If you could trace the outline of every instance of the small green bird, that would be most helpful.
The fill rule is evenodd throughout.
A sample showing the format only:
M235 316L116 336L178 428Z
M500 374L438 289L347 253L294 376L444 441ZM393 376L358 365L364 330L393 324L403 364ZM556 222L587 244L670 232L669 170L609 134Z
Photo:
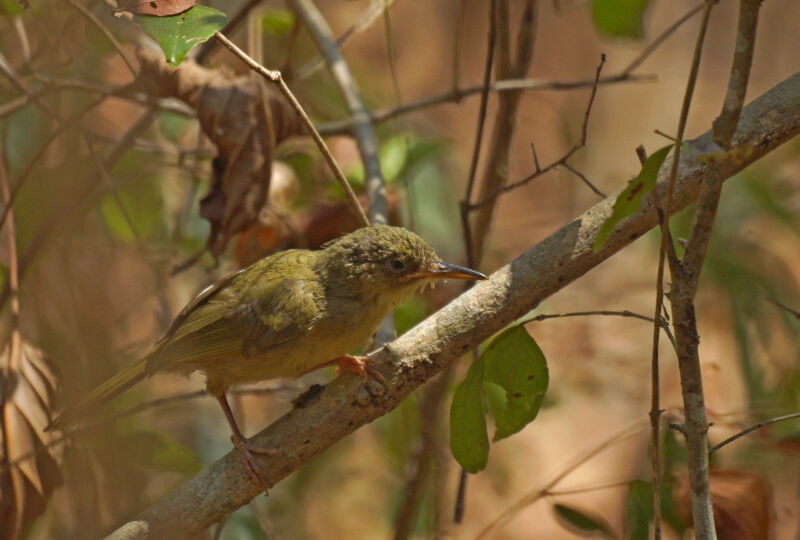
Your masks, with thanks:
M381 377L368 365L370 358L349 356L349 352L365 343L394 306L436 278L487 279L483 274L469 269L441 262L430 245L420 237L404 228L380 225L362 228L329 243L319 251L289 250L264 258L205 289L181 311L166 333L143 359L111 378L74 406L66 410L47 427L48 431L74 424L87 413L107 402L146 377L161 371L187 375L197 370L206 374L206 390L219 401L232 431L232 442L243 458L246 470L254 482L266 491L266 483L261 479L253 462L252 453L269 453L273 451L252 447L239 430L226 397L226 391L231 385L281 377L296 377L323 366L338 364L337 374L344 370Z

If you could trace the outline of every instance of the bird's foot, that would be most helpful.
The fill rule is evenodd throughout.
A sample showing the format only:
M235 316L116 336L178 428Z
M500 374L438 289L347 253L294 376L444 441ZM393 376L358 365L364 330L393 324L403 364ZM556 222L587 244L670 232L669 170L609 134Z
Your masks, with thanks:
M368 375L374 378L385 387L388 388L388 385L385 379L378 371L371 367L374 362L371 358L364 356L343 355L333 361L337 366L336 372L338 376L347 371L355 373L365 377Z
M239 455L242 459L247 473L253 483L258 486L264 491L265 495L268 495L269 486L256 467L253 454L266 455L275 455L278 450L271 448L263 448L252 445L245 439L231 435L231 440Z

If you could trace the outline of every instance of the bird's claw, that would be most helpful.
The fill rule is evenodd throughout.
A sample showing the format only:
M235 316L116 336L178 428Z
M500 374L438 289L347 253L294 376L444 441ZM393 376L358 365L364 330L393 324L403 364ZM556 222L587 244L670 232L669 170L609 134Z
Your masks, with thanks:
M278 451L271 448L261 448L250 445L246 440L231 436L231 440L245 466L245 470L253 483L261 488L267 496L269 487L264 479L259 472L254 462L254 458L253 454L266 455L274 455Z
M376 380L388 389L388 384L385 378L376 370L369 365L375 362L371 358L364 356L343 355L335 360L337 367L336 372L338 376L347 371L359 374L364 377L368 375Z

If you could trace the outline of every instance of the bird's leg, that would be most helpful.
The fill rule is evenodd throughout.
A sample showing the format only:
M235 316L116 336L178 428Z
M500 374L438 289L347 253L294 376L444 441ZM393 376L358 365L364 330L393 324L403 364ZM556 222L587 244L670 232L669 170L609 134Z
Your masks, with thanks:
M328 365L337 365L336 374L341 375L344 371L349 371L363 376L370 375L388 389L388 385L384 377L376 370L369 365L375 362L367 356L354 356L345 354L328 363Z
M238 452L244 463L245 469L253 483L257 485L268 495L268 486L266 482L260 474L253 460L253 454L261 454L272 455L276 453L276 450L255 447L249 444L239 429L228 402L225 393L216 396L223 410L232 432L231 441Z

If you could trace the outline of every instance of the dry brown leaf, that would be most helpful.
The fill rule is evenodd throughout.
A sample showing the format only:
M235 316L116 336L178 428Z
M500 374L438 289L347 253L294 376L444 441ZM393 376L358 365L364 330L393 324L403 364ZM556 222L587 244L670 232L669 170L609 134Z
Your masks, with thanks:
M734 470L711 470L710 475L712 502L717 536L721 539L752 540L765 540L769 538L770 513L770 496L765 482L759 477L749 472ZM687 521L691 520L689 488L684 476L677 488L676 501L682 514L686 517Z
M49 423L58 386L56 375L40 350L20 337L16 330L12 334L10 342L0 354L0 404L2 408L2 420L0 434L2 453L0 457L0 538L17 538L24 526L43 512L54 489L62 483L60 468L62 459L61 446L47 447L58 436L44 431L44 427Z
M187 10L196 4L196 0L118 0L118 11L127 11L135 14L161 16L168 16L175 15Z
M207 246L215 257L224 251L231 237L254 224L267 199L275 147L290 136L303 134L304 130L295 113L278 93L258 79L248 76L232 77L228 74L202 67L190 61L185 61L175 68L166 65L162 55L142 49L139 54L142 65L141 81L152 95L178 98L196 110L203 131L216 146L218 153L214 161L214 177L211 190L201 201L201 215L212 224Z

